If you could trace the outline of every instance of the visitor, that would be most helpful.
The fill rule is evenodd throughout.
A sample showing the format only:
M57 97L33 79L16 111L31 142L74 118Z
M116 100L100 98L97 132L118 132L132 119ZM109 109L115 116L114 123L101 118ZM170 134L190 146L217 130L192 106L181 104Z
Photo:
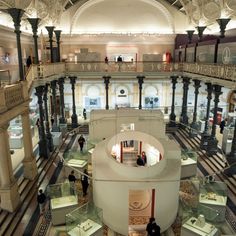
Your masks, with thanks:
M160 226L157 225L155 221L155 219L156 218L152 217L149 219L149 223L147 225L146 230L148 234L148 236L158 236L162 235L160 233Z
M137 155L137 161L136 162L138 166L144 166L145 164L141 156L139 155Z
M26 61L27 68L29 69L32 63L31 56L29 56Z
M87 190L89 185L88 178L88 174L87 169L84 169L84 174L81 175L81 182L82 186L83 196L86 196L87 194Z
M40 211L40 215L41 215L43 214L45 209L46 195L44 194L42 189L40 189L37 197L37 201L39 205Z
M147 163L147 159L145 151L143 151L141 155L142 158L145 165Z
M123 57L119 56L118 55L117 62L122 62L122 58Z
M87 119L87 115L85 107L83 110L83 117L85 121Z
M107 55L104 60L106 64L108 64L108 60L109 62Z
M220 124L220 133L223 134L223 131L226 124L227 119L223 119Z
M83 150L84 145L85 141L85 137L84 139L83 135L81 135L78 140L78 141L80 148L81 153Z
M72 170L68 177L69 182L71 182L75 183L76 179L75 174L74 176L74 171Z

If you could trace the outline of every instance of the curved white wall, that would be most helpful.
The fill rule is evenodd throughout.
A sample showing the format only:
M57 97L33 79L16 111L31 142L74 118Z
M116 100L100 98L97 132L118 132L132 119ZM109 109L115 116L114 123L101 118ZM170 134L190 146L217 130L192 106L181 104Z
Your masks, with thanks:
M176 216L178 205L178 196L180 176L180 148L175 142L165 139L157 139L145 133L134 131L130 131L115 135L111 138L108 138L97 144L92 156L93 172L93 176L94 180L93 185L93 196L95 205L103 209L103 215L104 223L109 226L112 230L124 235L128 235L129 200L129 190L141 189L146 190L155 189L156 194L155 201L155 216L163 231L167 229L173 222ZM151 167L131 167L119 163L110 156L110 149L115 141L125 139L129 140L133 134L133 139L141 139L147 143L149 142L163 154L163 160Z

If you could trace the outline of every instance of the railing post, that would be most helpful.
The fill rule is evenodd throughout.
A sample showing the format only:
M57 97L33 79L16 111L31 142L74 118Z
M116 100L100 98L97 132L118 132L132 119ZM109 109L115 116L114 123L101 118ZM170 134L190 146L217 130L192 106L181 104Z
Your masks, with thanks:
M169 126L173 126L172 127L176 125L176 121L175 108L175 92L177 81L178 76L171 76L172 88L172 99L171 112L169 118L170 122L169 120Z

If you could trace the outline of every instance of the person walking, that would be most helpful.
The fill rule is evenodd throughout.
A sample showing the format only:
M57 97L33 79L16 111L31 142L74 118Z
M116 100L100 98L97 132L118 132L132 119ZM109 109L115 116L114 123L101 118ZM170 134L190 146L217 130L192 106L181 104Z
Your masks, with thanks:
M71 182L75 183L76 179L75 174L74 176L74 171L72 170L68 177L69 182Z
M81 175L81 181L83 194L84 198L87 194L87 190L89 185L88 178L88 174L87 169L84 169L84 174Z
M149 223L147 225L146 230L148 234L148 236L158 236L162 235L160 233L160 226L156 224L155 219L156 218L152 217L149 219Z
M145 151L142 151L141 157L142 157L144 164L144 166L147 162L147 159Z
M78 141L80 148L81 153L83 150L84 145L85 141L84 137L82 136L84 135L81 135L78 140Z
M87 115L85 107L83 110L83 117L85 121L87 119Z
M45 209L46 195L44 194L42 189L40 189L37 197L37 201L39 205L40 211L40 215L41 215L43 214Z

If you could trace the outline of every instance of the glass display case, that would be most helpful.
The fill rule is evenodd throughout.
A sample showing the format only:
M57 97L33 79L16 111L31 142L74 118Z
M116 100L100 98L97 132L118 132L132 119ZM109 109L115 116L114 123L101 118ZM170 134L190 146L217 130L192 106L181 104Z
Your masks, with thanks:
M182 150L181 153L181 179L182 179L194 176L197 174L197 153L191 150Z
M103 216L102 209L101 209L97 207L91 202L89 202L66 215L66 230L68 235L73 236L87 236L91 235L102 236L103 234L103 225L102 220L103 222Z
M65 173L67 177L71 172L73 168L73 170L77 170L79 171L75 171L75 177L78 179L80 179L81 175L81 172L85 172L83 171L88 168L88 157L90 154L86 152L87 153L82 153L79 151L70 151L65 154Z
M222 222L225 220L225 216L227 197L227 185L223 182L210 181L207 183L205 183L200 186L199 203L199 213L204 213L206 219L213 222ZM207 210L206 211L207 207L213 209L215 212ZM216 214L214 218L212 214Z
M224 128L223 132L222 145L222 149L226 155L230 153L231 151L232 143L234 132L234 127L233 127L228 126Z
M48 186L47 191L48 196L50 196L50 204L52 219L52 224L54 225L58 225L65 224L65 215L72 211L78 207L78 200L76 191L73 185L67 181L66 182L59 184L52 185Z

